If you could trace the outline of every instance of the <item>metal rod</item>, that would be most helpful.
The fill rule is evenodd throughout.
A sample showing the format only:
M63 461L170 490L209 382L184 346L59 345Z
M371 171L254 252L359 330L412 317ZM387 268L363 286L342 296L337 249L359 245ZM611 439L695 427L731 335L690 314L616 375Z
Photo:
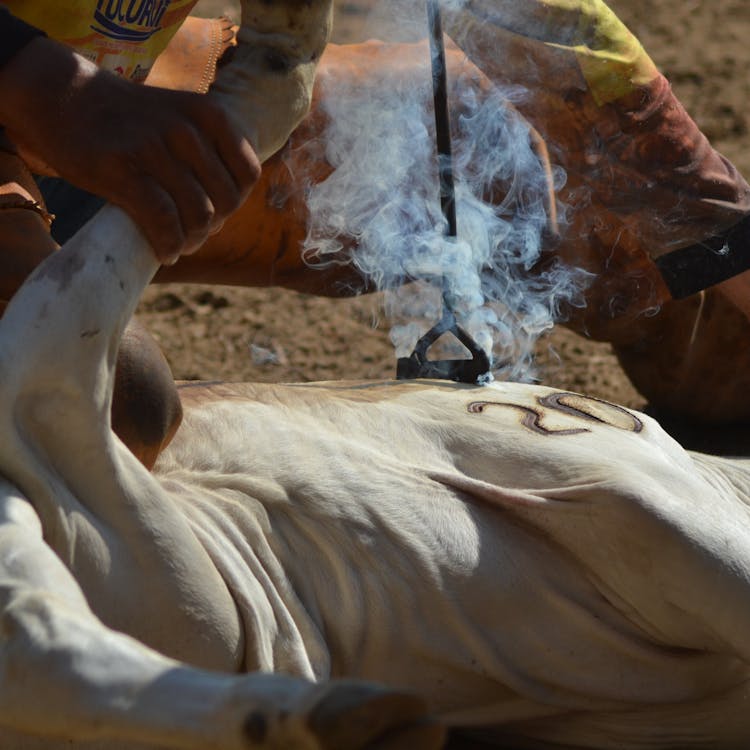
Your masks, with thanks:
M397 379L423 378L439 378L474 384L489 372L490 364L487 354L457 322L447 284L444 278L442 291L443 309L441 320L420 338L410 356L399 358L397 362ZM427 4L433 85L433 93L441 208L447 223L446 234L448 238L457 239L457 226L455 192L447 87L447 72L442 29L438 0L426 0ZM445 332L451 332L472 355L472 359L448 360L428 360L428 350Z
M442 211L448 223L447 236L457 238L457 226L455 192L447 88L447 71L441 19L438 0L427 0L427 8L433 82L433 93L441 205Z

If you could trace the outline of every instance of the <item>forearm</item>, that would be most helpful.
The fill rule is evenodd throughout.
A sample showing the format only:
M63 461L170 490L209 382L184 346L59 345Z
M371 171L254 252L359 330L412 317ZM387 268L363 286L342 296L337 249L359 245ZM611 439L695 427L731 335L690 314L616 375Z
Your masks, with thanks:
M24 145L33 147L37 145L35 136L37 129L33 126L40 118L55 119L62 110L64 99L70 96L71 87L96 72L95 66L69 48L42 35L38 34L30 37L0 69L0 122L4 125L14 142L25 141Z

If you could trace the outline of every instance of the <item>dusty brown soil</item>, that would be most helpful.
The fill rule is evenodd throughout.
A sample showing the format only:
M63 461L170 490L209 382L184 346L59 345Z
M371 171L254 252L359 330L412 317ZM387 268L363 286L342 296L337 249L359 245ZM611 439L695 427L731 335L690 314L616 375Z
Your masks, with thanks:
M177 378L271 381L301 381L322 379L390 377L394 371L394 355L377 295L347 300L318 299L276 289L245 289L171 285L150 288L141 304L140 317L161 342ZM748 127L750 80L746 67L750 61L750 5L741 0L659 0L612 0L610 4L637 34L673 84L683 102L710 138L746 174L750 174L750 155ZM644 400L623 375L608 345L591 342L559 329L539 344L539 371L545 383L585 392L637 408L644 408ZM364 17L374 0L338 0L334 39L341 42L361 40ZM203 0L197 9L204 15L234 13L233 3L226 0Z

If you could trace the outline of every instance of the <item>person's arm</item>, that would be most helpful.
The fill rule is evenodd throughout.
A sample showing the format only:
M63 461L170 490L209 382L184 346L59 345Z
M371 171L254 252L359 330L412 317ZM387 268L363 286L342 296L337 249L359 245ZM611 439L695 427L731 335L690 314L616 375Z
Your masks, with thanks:
M161 261L167 263L199 247L247 197L261 170L252 146L217 103L202 95L140 86L103 71L67 47L32 31L5 11L0 17L3 34L22 29L0 70L0 123L21 151L50 166L61 177L122 207L137 222Z

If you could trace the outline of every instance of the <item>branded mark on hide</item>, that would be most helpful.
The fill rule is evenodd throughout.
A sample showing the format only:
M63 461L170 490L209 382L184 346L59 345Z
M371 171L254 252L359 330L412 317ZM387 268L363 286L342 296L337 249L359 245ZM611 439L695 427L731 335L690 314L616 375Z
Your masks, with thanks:
M571 418L610 426L622 430L639 433L643 430L643 422L626 409L603 400L568 392L556 392L545 396L536 397L538 408L508 402L486 401L475 401L467 404L467 412L480 415L490 406L507 407L522 412L521 425L533 432L543 435L572 435L590 432L589 428L582 427L554 429L543 425L547 410L563 414Z

